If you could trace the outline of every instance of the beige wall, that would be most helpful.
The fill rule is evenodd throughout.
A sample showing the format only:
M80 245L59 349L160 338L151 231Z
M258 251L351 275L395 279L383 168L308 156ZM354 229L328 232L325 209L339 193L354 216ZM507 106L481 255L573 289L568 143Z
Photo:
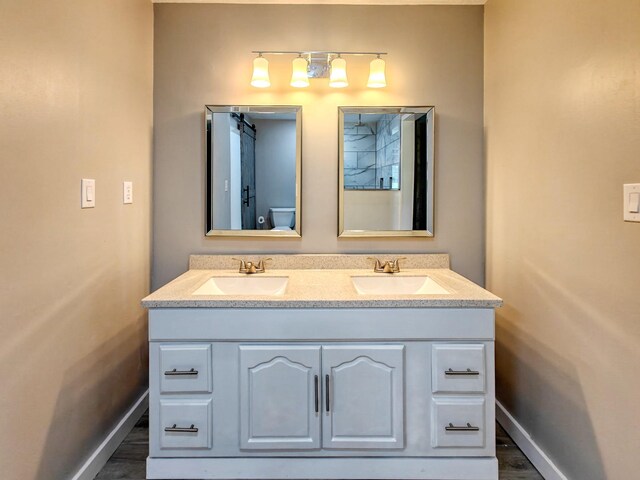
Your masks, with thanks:
M401 194L404 190L344 190L344 224L345 230L378 230L411 229L413 223L405 224L402 229L399 225L402 213L401 204Z
M138 301L148 292L150 251L150 171L152 112L152 7L147 0L54 1L46 0L22 1L0 0L0 246L0 364L2 371L0 397L0 476L3 480L68 479L145 388L147 376L146 316ZM80 180L83 176L97 179L97 208L80 210ZM122 206L122 180L134 181L134 205Z
M638 477L640 378L640 224L622 222L622 183L640 182L640 2L625 0L596 1L560 0L488 0L485 16L485 114L487 163L487 287L505 299L505 306L497 314L497 386L499 399L571 480L625 480Z
M294 252L450 252L454 269L476 281L484 281L484 215L482 133L483 89L483 8L479 6L324 6L155 4L154 89L154 238L153 287L158 287L186 270L189 253ZM205 205L203 117L204 104L299 104L303 106L302 239L269 239L205 238ZM436 192L435 239L337 239L338 105L436 105ZM343 90L330 89L327 80L312 81L312 87L299 91L288 86L292 57L270 57L272 87L263 91L249 86L253 56L250 51L258 49L388 50L387 69L388 87L382 90L366 89L369 59L347 58L351 86Z

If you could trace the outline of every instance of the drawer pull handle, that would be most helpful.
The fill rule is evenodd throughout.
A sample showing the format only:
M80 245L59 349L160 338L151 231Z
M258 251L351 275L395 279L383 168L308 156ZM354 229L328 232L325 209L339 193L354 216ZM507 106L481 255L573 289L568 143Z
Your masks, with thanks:
M318 375L315 375L314 379L315 397L315 413L319 413L319 379Z
M481 373L478 371L472 371L472 370L468 368L464 370L457 371L450 368L449 369L445 371L445 375L452 376L477 376Z
M445 425L445 430L448 431L471 431L475 432L480 430L480 428L475 426L473 426L469 423L466 424L466 426L455 426L451 423L448 424L450 425L446 426Z
M174 368L173 370L166 371L164 372L165 376L193 376L198 375L198 371L193 368L189 370L183 371L178 371L178 370Z
M165 427L164 431L167 432L191 433L196 433L198 432L198 428L193 425L195 424L193 424L189 427L179 427L175 424L174 423L172 427Z

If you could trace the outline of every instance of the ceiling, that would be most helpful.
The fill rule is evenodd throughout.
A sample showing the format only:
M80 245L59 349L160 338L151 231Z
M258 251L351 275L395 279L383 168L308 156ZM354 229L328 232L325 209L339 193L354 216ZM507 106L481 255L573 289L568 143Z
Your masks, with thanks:
M192 0L150 0L154 3L220 3L243 4L289 4L293 5L298 4L339 4L362 5L459 5L481 5L485 4L487 0L287 0Z

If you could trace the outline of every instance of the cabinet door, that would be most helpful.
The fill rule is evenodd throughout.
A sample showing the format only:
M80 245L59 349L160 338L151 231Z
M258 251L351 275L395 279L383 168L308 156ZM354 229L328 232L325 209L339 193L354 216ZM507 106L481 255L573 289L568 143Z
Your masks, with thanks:
M323 347L322 361L323 375L323 444L323 448L360 449L395 449L404 447L404 345L345 345Z
M240 447L247 450L276 449L316 449L320 447L319 379L320 361L320 346L241 345L240 350Z

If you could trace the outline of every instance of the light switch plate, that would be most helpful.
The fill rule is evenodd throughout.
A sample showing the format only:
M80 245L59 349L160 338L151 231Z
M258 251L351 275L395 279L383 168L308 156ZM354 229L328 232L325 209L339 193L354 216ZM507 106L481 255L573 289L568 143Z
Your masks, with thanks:
M81 208L95 208L95 179L81 179Z
M639 199L640 193L640 183L637 184L625 184L623 190L623 198L624 220L630 222L640 222L640 213L635 202Z
M126 204L132 204L133 202L133 183L130 181L124 181L123 184L123 203Z

